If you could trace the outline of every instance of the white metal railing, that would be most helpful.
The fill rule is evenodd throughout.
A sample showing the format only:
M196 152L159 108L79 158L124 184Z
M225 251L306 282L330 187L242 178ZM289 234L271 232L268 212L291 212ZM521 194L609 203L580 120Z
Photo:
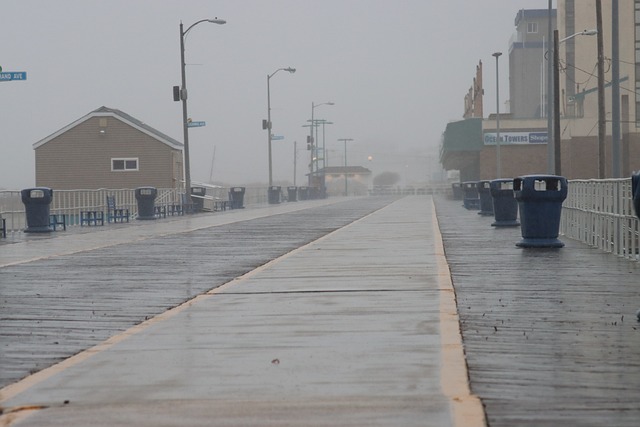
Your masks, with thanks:
M631 178L623 179L587 180L571 180L568 186L568 195L563 204L560 232L564 235L605 251L633 260L638 260L639 250L640 221L634 211L632 201Z
M135 198L135 189L96 189L59 190L53 189L53 197L50 207L50 214L66 214L68 226L80 225L80 211L107 211L106 200L106 195L114 195L117 208L127 208L134 218L137 213L137 202ZM26 221L25 208L21 198L21 191L13 190L2 190L0 194L0 218L6 219L6 228L9 233L19 232L26 228ZM369 194L376 195L408 195L449 194L452 186L448 183L439 183L424 187L375 187ZM208 211L214 211L214 202L219 201L228 201L230 188L193 182L193 186L206 187L206 196L202 197L204 209ZM268 200L268 187L245 187L244 206L266 204ZM179 190L174 188L157 189L156 206L166 205L181 202L181 195Z
M128 208L134 218L137 213L137 202L135 198L135 189L61 190L54 189L50 210L50 214L65 214L67 218L67 226L79 225L80 211L107 211L106 200L107 195L115 195L116 207L121 208ZM0 194L0 218L5 219L8 233L20 232L26 228L26 221L25 208L21 198L21 191L13 190L2 190ZM204 184L194 183L194 186L201 186L206 188L206 196L202 197L204 210L213 211L215 201L229 201L229 188ZM244 206L267 203L267 187L245 187ZM172 188L166 189L157 189L156 206L172 204L181 202L181 195L178 189Z
M442 183L435 183L425 186L409 186L405 187L393 186L386 186L378 185L374 186L368 190L370 196L376 196L407 195L434 195L438 194L447 195L451 195L452 191L451 183L444 182Z

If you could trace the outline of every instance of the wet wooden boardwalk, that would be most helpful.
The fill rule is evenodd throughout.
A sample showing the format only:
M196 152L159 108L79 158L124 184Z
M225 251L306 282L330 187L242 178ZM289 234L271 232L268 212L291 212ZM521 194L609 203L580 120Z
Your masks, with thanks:
M438 220L455 289L472 391L483 402L489 427L578 426L638 426L640 418L640 325L634 315L640 304L640 264L619 259L563 237L566 247L558 250L520 249L514 245L520 238L520 228L497 229L490 226L493 219L464 209L459 201L436 198ZM1 241L0 267L0 387L66 358L205 292L390 204L388 199L366 198L243 220L222 221L214 227L203 227L145 235L133 224L100 232L108 245L97 244L91 232L68 240L84 245L57 257L55 244L32 246ZM289 283L302 296L313 256L308 251L303 258L290 257L286 272L264 276L273 284ZM359 237L335 253L324 250L342 267L335 271L353 278L347 256L377 243L377 236L369 236L366 245ZM291 309L289 290L271 290L265 297L257 287L245 295L273 298L273 319L279 315L281 307ZM201 314L227 320L236 312L233 305L218 313L205 309ZM377 278L384 281L366 284L375 287L393 279L398 270L389 269ZM356 309L362 293L340 291ZM389 289L375 289L377 303L384 305ZM19 262L19 253L27 255L36 251L38 255L30 262ZM119 409L105 405L101 413L106 419ZM133 230L140 236L118 237L118 230ZM158 419L171 416L170 410L158 407ZM400 240L391 251L402 261ZM244 297L235 291L219 296L231 299ZM332 285L323 273L315 284ZM377 227L394 226L393 220L387 217ZM434 275L431 253L424 260L431 266L427 275ZM65 242L63 233L50 238L50 242ZM225 333L234 336L234 323L230 320ZM343 407L343 416L349 416L349 407ZM261 324L253 324L257 331L262 335ZM185 221L198 223L197 215ZM392 311L402 314L402 304ZM251 321L251 311L241 313ZM428 297L438 298L432 290Z
M436 206L442 235L455 289L472 390L482 399L490 427L593 426L640 426L640 327L635 314L640 306L640 263L622 260L561 236L566 247L558 250L521 249L513 245L520 240L520 227L499 229L490 226L493 217L483 217L463 208L460 201L437 199Z
M387 205L391 199L366 198L356 201L252 219L184 233L175 233L136 239L131 242L13 265L0 268L0 388L101 342L115 334L248 272L265 263ZM72 241L82 237L92 240L109 239L109 229L99 227L82 236L67 236L60 233L47 236L24 236L39 244L45 239L64 241L66 236ZM13 247L24 246L29 251L28 242L0 241L2 253L9 257ZM135 231L147 224L134 224L116 228ZM224 218L233 218L237 212L230 211ZM87 233L87 228L78 232Z
M4 324L24 329L22 338L28 340L27 330L47 337L42 341L31 341L22 351L36 353L47 345L73 352L73 338L83 338L85 347L98 332L116 335L89 349L0 390L0 425L31 426L229 426L350 426L483 427L485 417L478 399L470 395L454 299L431 198L409 197L398 200L373 198L347 200L294 212L275 212L268 216L167 234L163 227L145 226L150 231L144 239L92 249L1 267L3 277L12 279L11 288L31 288L31 293L15 297L30 304L33 297L48 300L21 314L17 303L11 306L15 316ZM138 322L157 312L163 313L118 334L119 325ZM41 329L39 321L51 322Z

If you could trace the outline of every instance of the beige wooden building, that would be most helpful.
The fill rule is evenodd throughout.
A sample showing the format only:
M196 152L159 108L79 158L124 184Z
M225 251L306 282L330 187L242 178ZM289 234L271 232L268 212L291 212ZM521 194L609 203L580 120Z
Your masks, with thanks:
M122 189L149 186L159 188L176 188L181 185L183 173L182 143L164 134L129 115L119 110L105 107L101 107L32 145L35 153L36 186L42 186L60 190L77 189L97 189L101 188Z

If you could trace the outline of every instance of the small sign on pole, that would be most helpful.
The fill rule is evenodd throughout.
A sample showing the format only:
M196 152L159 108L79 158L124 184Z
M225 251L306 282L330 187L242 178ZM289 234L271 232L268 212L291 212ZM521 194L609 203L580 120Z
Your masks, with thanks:
M0 82L5 81L22 80L26 80L27 78L27 73L25 72L0 72Z
M187 126L190 127L201 127L206 125L206 122L204 121L191 121L193 122L188 122Z

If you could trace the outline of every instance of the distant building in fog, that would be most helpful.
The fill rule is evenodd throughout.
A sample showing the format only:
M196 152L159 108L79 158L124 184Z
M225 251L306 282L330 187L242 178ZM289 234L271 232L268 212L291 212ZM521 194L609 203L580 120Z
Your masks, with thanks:
M546 53L550 45L548 39L548 9L526 10L522 9L518 12L515 19L516 32L512 37L509 44L509 110L513 118L523 119L546 117L546 99L547 65ZM556 24L556 11L552 9L552 29Z

